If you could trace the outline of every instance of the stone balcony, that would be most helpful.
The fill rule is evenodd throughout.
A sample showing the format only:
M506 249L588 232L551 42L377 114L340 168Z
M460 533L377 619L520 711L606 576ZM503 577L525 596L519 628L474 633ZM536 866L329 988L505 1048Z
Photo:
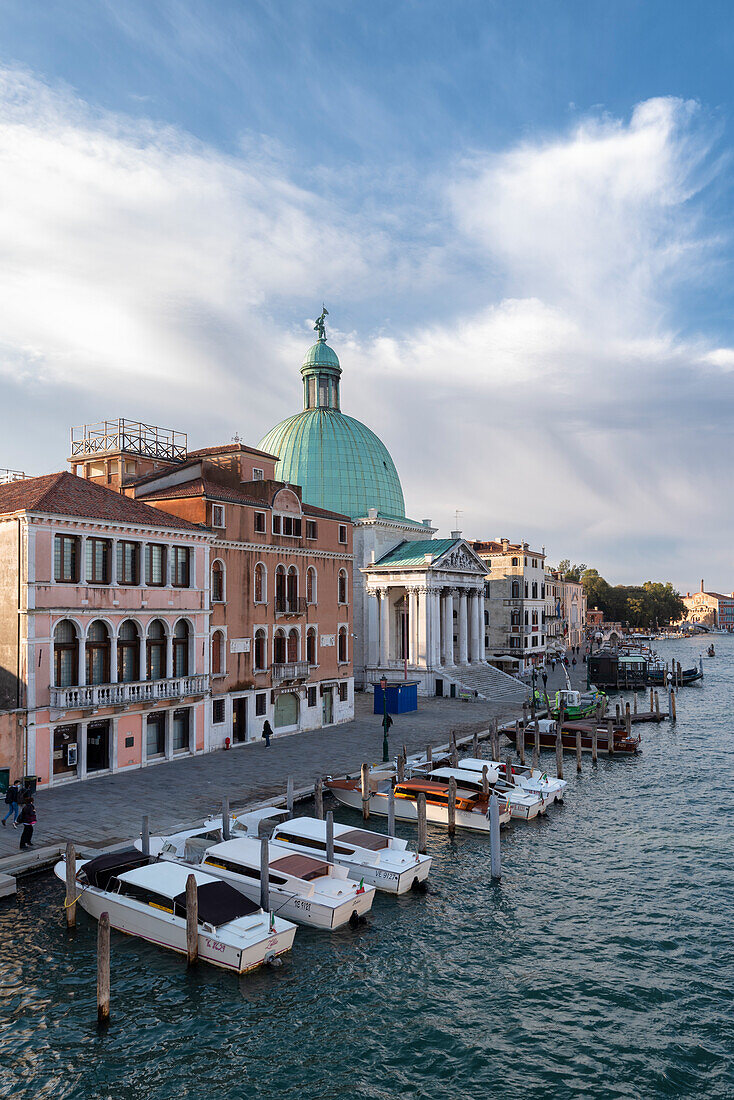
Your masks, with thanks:
M161 700L173 700L205 694L209 691L209 678L205 674L150 681L76 686L63 688L50 688L51 706L61 710L69 710L115 706L154 702Z
M273 683L281 683L285 681L303 680L308 678L309 672L309 665L307 661L295 661L297 662L275 663L272 667L272 679Z

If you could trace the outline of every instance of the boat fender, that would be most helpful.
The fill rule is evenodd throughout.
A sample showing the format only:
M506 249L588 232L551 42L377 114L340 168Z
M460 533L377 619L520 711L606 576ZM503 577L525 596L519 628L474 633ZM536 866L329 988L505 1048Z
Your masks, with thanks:
M418 879L414 879L411 886L411 889L413 892L425 894L428 892L428 887L426 881L419 881Z
M283 960L273 952L269 952L264 959L265 964L273 968L277 968L283 965Z

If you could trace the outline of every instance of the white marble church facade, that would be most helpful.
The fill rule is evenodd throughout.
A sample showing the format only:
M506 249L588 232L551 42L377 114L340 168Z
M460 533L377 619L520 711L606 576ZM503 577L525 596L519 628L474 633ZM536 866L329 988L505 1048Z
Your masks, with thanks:
M462 685L462 669L482 664L484 656L484 592L485 566L465 541L454 533L452 539L425 539L431 528L423 525L417 532L423 538L401 539L392 547L362 566L364 612L363 679L366 684L378 680L383 674L394 680L396 672L418 681L420 694L449 694L452 684Z

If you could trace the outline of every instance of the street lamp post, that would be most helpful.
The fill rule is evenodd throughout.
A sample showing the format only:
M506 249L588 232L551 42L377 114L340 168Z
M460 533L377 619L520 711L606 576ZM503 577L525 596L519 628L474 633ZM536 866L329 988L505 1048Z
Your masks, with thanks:
M383 675L380 681L380 685L382 690L383 702L383 762L388 762L389 758L388 732L389 726L389 718L387 708L387 698L386 694L387 686L387 678Z

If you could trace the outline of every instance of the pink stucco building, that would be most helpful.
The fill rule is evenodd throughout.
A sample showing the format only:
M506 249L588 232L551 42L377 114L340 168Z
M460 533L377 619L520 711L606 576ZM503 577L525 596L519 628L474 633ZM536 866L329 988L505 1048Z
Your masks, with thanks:
M211 531L64 471L0 486L0 710L18 712L24 724L19 755L23 773L36 776L43 785L144 766L179 755L204 751L209 683L209 556L213 535Z

